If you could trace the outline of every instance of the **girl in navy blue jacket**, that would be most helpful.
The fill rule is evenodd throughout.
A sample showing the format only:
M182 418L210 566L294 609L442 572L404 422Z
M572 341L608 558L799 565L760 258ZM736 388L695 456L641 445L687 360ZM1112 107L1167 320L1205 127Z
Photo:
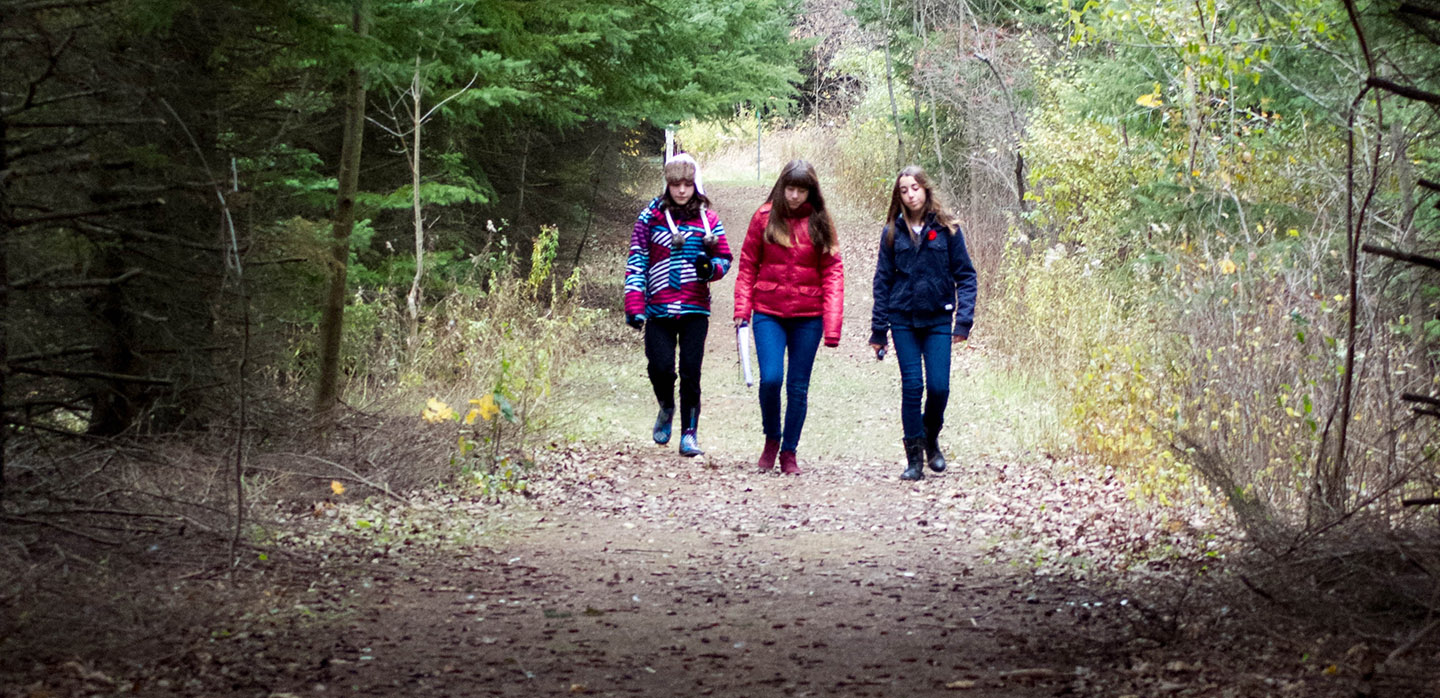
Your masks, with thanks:
M872 333L869 344L882 357L888 332L893 335L902 384L901 416L907 465L901 480L922 480L924 465L939 473L947 467L938 442L948 400L952 345L967 340L972 328L977 288L976 272L967 251L961 229L939 203L923 168L911 165L900 172L894 185L886 224L883 228L873 285ZM923 414L921 408L921 395L925 396Z

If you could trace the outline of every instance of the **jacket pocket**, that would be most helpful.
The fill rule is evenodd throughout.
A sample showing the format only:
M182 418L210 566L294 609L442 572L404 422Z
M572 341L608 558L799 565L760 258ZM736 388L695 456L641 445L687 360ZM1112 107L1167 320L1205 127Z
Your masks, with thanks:
M819 297L822 293L822 289L817 286L801 285L796 288L799 293L804 296L815 297Z
M772 291L778 288L778 283L771 281L756 281L755 285L755 289L759 291Z

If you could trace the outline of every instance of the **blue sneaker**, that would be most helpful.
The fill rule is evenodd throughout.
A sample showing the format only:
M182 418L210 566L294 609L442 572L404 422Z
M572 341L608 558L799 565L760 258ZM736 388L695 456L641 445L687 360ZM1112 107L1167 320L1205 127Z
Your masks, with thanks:
M682 434L679 449L679 454L685 457L692 457L701 455L705 452L699 448L696 430L692 429L686 429Z
M661 408L657 416L653 429L653 438L656 443L662 445L667 444L671 438L672 428L672 421L675 410L673 406L669 408Z

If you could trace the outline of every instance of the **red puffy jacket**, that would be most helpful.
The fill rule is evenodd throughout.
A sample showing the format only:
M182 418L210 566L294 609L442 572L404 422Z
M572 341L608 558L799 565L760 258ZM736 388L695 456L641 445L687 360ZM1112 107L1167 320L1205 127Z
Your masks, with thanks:
M790 247L766 242L764 230L769 220L771 205L767 201L753 215L745 237L735 275L734 318L749 320L753 311L784 318L822 316L824 342L828 347L838 346L843 322L843 263L838 250L828 254L820 254L813 245L809 233L809 215L786 219L793 241ZM808 203L799 212L808 215Z

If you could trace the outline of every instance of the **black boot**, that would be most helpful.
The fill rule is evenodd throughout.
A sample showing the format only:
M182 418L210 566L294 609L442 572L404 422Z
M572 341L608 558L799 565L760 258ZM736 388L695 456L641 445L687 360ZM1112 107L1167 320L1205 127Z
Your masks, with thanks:
M671 437L673 416L676 408L672 405L671 407L661 407L657 415L653 430L653 438L656 443L662 445L667 444Z
M924 478L923 469L925 460L925 441L922 437L912 439L904 439L903 443L907 459L907 466L900 479L908 481L920 480Z
M932 471L939 473L944 471L947 464L938 442L938 435L943 427L945 407L948 401L948 391L927 390L923 420L923 424L926 436L925 443L925 456L926 462Z
M928 466L932 471L938 473L942 472L946 469L947 463L943 454L938 444L938 437L932 436L926 438L925 447L925 455Z
M679 454L686 457L700 456L705 452L700 449L698 442L698 421L699 407L689 409L684 417L682 425L682 435L679 447Z

